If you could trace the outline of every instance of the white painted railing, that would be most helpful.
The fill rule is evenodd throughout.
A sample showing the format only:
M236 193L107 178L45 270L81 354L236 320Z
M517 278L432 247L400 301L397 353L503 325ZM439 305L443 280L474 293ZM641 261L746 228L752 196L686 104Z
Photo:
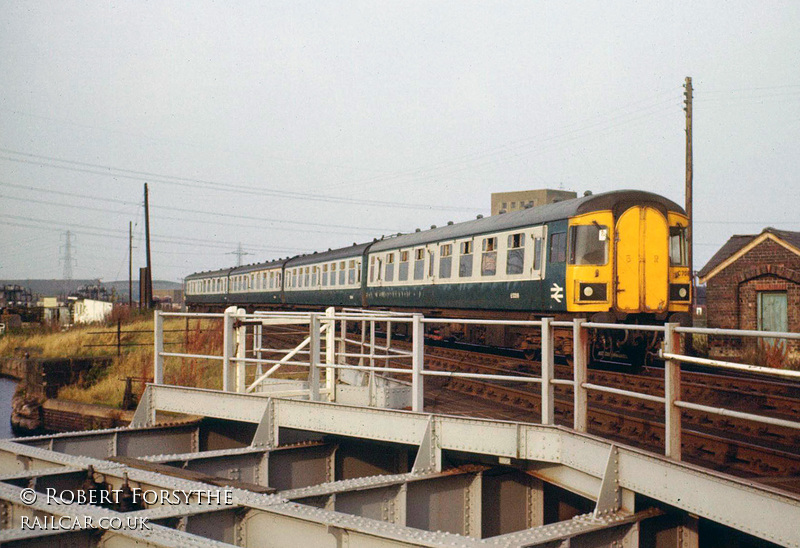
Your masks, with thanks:
M379 376L410 376L411 410L424 412L424 377L470 378L491 381L508 381L540 385L541 424L554 425L554 387L559 384L573 386L573 429L583 432L587 431L588 391L596 391L664 404L665 455L681 460L681 409L689 409L776 426L800 429L800 422L707 406L680 399L682 362L730 370L745 371L785 378L800 380L800 372L774 369L754 365L740 364L680 354L683 335L720 335L800 340L800 334L696 328L684 328L672 323L656 326L592 323L582 319L571 321L556 321L552 318L530 321L515 321L448 318L425 318L421 315L351 309L336 310L329 308L324 312L258 312L249 314L232 306L222 314L155 312L154 380L158 384L164 384L163 371L164 357L197 358L222 361L223 391L254 393L284 365L308 367L307 390L296 394L318 401L324 393L331 402L336 399L338 375L347 370L364 376L371 391ZM532 376L474 373L425 369L424 326L437 324L471 324L527 327L541 331L541 376ZM664 396L652 395L588 382L590 330L645 332L664 338L660 355L664 360ZM163 325L164 317L221 318L224 324L222 356L163 352ZM572 379L555 379L555 329L571 330L573 344ZM299 345L284 349L262 347L264 330L274 329L281 326L308 326L308 334ZM411 350L392 345L393 329L404 324ZM348 338L348 325L357 327L361 338ZM245 382L248 364L256 366L249 384ZM266 359L264 353L285 354L280 359ZM320 373L325 370L326 387L320 388ZM358 347L358 352L347 352L347 345ZM378 343L379 326L384 343Z

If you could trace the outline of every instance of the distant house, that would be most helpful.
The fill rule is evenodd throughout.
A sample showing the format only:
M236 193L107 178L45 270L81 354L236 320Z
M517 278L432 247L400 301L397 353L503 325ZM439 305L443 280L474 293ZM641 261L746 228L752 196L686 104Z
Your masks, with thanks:
M699 272L699 282L706 284L707 327L756 330L800 332L800 233L767 228L758 235L735 235L721 248ZM715 337L710 343L710 353L720 357L730 357L741 355L744 350L752 350L755 343L738 341ZM800 342L787 342L787 351L794 358L800 357Z

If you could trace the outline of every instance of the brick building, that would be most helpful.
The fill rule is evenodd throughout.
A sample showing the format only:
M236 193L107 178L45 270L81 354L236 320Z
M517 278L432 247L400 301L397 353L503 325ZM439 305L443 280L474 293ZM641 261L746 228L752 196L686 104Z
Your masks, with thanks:
M699 282L706 285L707 327L718 328L800 332L800 233L766 228L758 235L734 235L710 260L699 273ZM752 357L764 356L763 343L760 348L754 340L733 340L722 337L712 337L709 341L710 355L723 358ZM796 362L800 359L800 341L788 341L785 348L788 358Z

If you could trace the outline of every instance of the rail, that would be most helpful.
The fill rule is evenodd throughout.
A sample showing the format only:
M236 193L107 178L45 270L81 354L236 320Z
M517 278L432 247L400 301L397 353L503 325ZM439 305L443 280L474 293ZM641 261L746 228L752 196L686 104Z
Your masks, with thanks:
M554 386L571 386L573 395L573 428L584 433L588 428L588 392L598 392L658 403L664 406L665 455L681 460L681 410L693 410L787 428L800 429L800 422L700 404L681 399L681 364L694 364L726 370L763 374L800 381L800 372L767 368L681 354L682 337L694 335L718 335L800 340L800 333L789 333L681 327L673 323L646 326L599 323L583 320L557 321L550 317L537 320L489 320L454 318L426 318L419 314L391 313L329 308L324 312L248 312L231 306L223 315L155 311L155 383L164 384L164 358L197 358L221 361L222 390L255 394L282 366L293 365L306 369L306 389L293 391L292 396L318 400L324 395L331 401L336 401L337 387L345 372L355 376L356 383L375 387L378 377L410 377L410 408L421 413L425 406L425 378L461 378L537 385L541 400L541 424L553 425L555 413ZM541 372L538 376L437 370L425 367L425 327L439 324L471 324L525 327L540 330ZM664 395L655 395L588 382L591 330L642 332L664 337L659 355L664 359ZM223 350L221 355L184 354L163 351L164 317L202 317L223 319ZM555 379L555 330L571 330L573 351L571 379ZM272 328L271 335L307 334L300 343L284 349L274 342L266 347L263 343L264 328ZM392 339L395 328L402 325L406 332L403 338L410 343L411 349L397 347ZM280 325L306 325L308 330L280 331ZM265 357L264 353L283 355L276 359ZM321 375L324 371L326 387L321 387ZM378 342L378 327L384 340Z

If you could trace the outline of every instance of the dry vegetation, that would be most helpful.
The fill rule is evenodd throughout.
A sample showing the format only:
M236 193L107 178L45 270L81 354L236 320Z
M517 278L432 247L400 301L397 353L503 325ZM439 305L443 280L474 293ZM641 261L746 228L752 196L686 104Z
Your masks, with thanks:
M0 357L22 356L26 353L33 357L52 358L95 356L110 356L114 358L112 365L92 371L90 376L73 385L63 387L59 392L59 398L82 402L119 406L123 398L126 377L132 377L134 393L140 396L146 382L153 381L153 320L151 314L121 318L122 342L121 355L117 357L117 319L108 323L74 327L63 331L53 328L44 328L8 334L0 338ZM217 319L192 320L187 324L184 318L167 318L164 322L165 351L195 354L221 355L222 341L222 321ZM207 388L221 388L221 366L219 361L194 359L166 358L164 375L166 383Z

